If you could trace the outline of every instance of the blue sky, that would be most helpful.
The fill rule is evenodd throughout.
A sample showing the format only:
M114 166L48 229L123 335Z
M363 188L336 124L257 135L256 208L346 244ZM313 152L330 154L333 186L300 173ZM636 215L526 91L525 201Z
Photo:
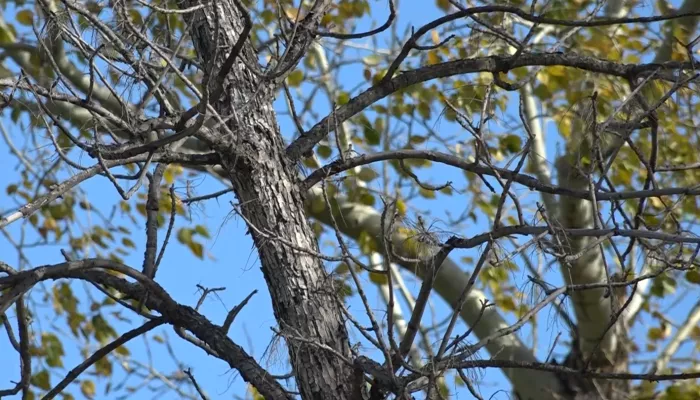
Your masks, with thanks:
M206 251L214 257L201 262L189 250L172 240L158 273L158 282L182 304L195 305L200 296L195 285L211 288L226 285L227 290L208 297L200 311L215 323L221 323L229 310L255 289L259 291L239 315L230 332L231 339L241 345L263 365L275 373L287 373L286 350L280 346L268 348L272 335L270 328L276 325L266 287L250 237L245 235L244 222L231 214L230 202L235 199L230 194L200 205L192 210L192 221L178 220L178 226L201 224L208 226L213 238L205 242ZM198 382L213 399L245 395L245 383L223 362L208 356L201 350L179 339L167 326L151 332L149 336L167 334L171 341L173 352L185 367L191 367ZM178 369L165 346L152 340L147 347L142 340L133 340L128 347L139 361L156 360L154 365L166 373ZM108 210L117 195L112 185L106 179L98 178L84 183L81 188L93 204ZM400 33L409 25L419 26L441 14L434 6L415 7L405 0L400 8ZM6 376L18 380L18 358L4 335L0 335L0 386L8 387ZM555 335L565 327L553 324L551 311L546 311L540 316L538 356L543 359ZM485 398L510 387L499 370L491 369L477 374L484 382L479 386ZM136 225L122 218L121 222L133 231L132 239L138 246L124 261L137 269L142 263L144 236L141 218ZM35 266L61 262L60 246L28 248L25 252ZM64 336L65 370L52 371L52 384L58 382L66 372L81 361L80 349L70 337ZM442 196L438 203L419 200L413 205L426 209L434 208L435 216L442 216L445 209L462 209L466 198L457 195L450 197ZM35 326L55 332L65 331L65 322L49 308L39 306ZM460 171L440 166L430 168L430 175L421 174L435 183L451 180L462 183L464 179ZM198 194L207 194L222 188L212 177L200 177L193 183ZM23 130L11 122L7 110L1 120L18 146L25 139ZM14 172L15 162L4 142L0 140L0 169ZM351 88L361 75L359 68L349 67L343 69L340 76L346 87ZM473 224L460 235L469 236L489 230L482 218L481 223ZM556 149L556 127L548 123L550 160ZM125 313L133 322L115 323L119 333L139 325L139 319ZM0 196L0 212L4 213L18 206L5 197L4 190ZM291 137L295 129L288 118L279 118L284 136ZM432 125L442 131L460 132L454 124L435 120ZM375 296L376 292L364 275L375 309L383 309L383 303ZM3 237L0 241L0 253L15 256L16 252ZM16 181L13 173L0 174L0 189ZM154 395L145 389L128 396L133 400L150 399ZM436 298L435 304L438 316L445 317L449 311L442 301ZM546 275L551 283L561 283L557 266ZM19 222L6 229L11 236L17 238L21 234ZM315 108L320 115L329 110L323 97ZM477 249L452 254L454 258L478 255ZM364 315L360 303L354 298L350 303L350 309ZM103 395L104 381L98 387L98 398L117 399L113 394ZM670 318L681 318L688 307L679 307ZM517 115L516 102L511 102L505 113ZM124 370L115 365L115 382L119 382ZM520 335L528 344L531 336L528 327ZM499 392L493 399L510 399L508 392ZM409 288L417 292L418 282L408 279ZM178 398L173 392L166 392L162 399ZM84 306L89 303L88 297L82 293L80 299ZM278 99L276 109L286 110L285 105ZM515 278L520 281L527 277L522 270ZM11 19L14 12L8 8L4 18ZM386 13L372 17L382 23ZM372 6L384 10L380 2L372 2ZM76 294L84 292L79 285L74 285ZM16 258L2 259L12 265ZM470 398L464 392L456 398ZM100 295L91 290L92 295L101 300ZM471 265L464 265L465 271L470 271ZM466 328L461 323L456 332ZM436 144L425 143L428 148ZM34 294L42 293L38 287ZM531 305L534 300L526 299Z

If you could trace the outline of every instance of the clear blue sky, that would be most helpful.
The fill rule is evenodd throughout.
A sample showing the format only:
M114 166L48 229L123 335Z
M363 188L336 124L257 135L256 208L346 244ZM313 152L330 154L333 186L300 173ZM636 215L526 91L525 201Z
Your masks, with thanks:
M158 280L181 304L194 305L200 297L195 284L210 287L226 286L227 290L208 297L201 309L202 313L215 323L221 323L229 310L253 290L259 292L242 311L231 329L230 336L273 373L287 373L286 350L281 347L268 349L272 335L270 328L276 325L271 309L266 287L250 237L244 235L244 222L231 216L231 194L193 208L192 223L179 218L178 225L201 224L209 227L213 237L204 244L213 259L202 261L193 256L189 250L172 241L158 274ZM213 399L245 395L245 388L243 380L223 362L207 355L201 350L181 340L168 327L155 330L148 336L167 334L172 340L173 352L186 368L190 366L199 383ZM128 346L137 360L144 362L150 353L156 367L167 373L178 369L164 345L151 341L148 349L142 340L133 340ZM419 26L441 14L430 1L419 7L404 0L400 10L400 33L409 25ZM118 194L106 179L96 178L80 186L93 204L104 208L106 213ZM8 378L19 379L17 357L4 334L0 334L0 389L9 386ZM551 324L551 314L542 313L540 319L538 355L543 358L553 338L564 326ZM499 371L492 369L476 374L485 381L479 385L485 398L510 387ZM142 263L144 236L142 219L134 224L122 218L122 223L133 230L132 240L139 246L124 261L137 269ZM82 360L78 347L71 336L65 336L64 347L67 355L64 359L65 370L52 370L52 384L58 382L66 372ZM34 266L61 262L60 246L46 246L25 250ZM39 303L36 327L55 332L66 331L63 319ZM0 140L0 168L8 173L0 174L0 189L15 181L15 161L4 142ZM439 203L419 201L416 206L435 209L435 216L442 216L445 209L463 209L464 198L456 195L452 197L443 197ZM429 177L435 183L450 180L464 182L461 172L443 167L432 167ZM222 188L211 176L195 181L197 194L205 194ZM24 131L11 123L8 110L1 118L16 143L21 144L25 137ZM351 88L361 75L356 68L345 68L340 76L346 88ZM2 260L11 264L16 263L16 253L3 236L0 240L0 254L12 255ZM139 320L124 312L133 322L116 323L115 327L120 333L137 326ZM4 189L0 197L0 212L12 211L17 205L4 196ZM486 231L489 227L482 222L459 234L469 236ZM285 136L290 137L296 129L287 118L281 118L280 123ZM442 131L459 132L454 125L442 120L433 122ZM154 396L146 389L129 396L132 400L149 399ZM15 239L20 236L20 226L19 222L6 229ZM367 284L377 310L383 307L373 288ZM320 114L328 111L325 99L321 98L315 107ZM103 394L104 385L98 385L98 399L117 398L112 394ZM556 267L547 277L552 282L562 282ZM448 310L441 301L436 301L438 314L446 317ZM355 299L350 304L351 309L362 315L361 306ZM124 371L114 364L115 384ZM499 392L493 399L510 399L510 393ZM455 253L454 257L475 256L475 251ZM506 113L517 115L516 103L512 102ZM523 329L521 336L527 343L530 339L529 329ZM555 139L549 142L550 160L555 148ZM166 392L162 399L178 398L174 392ZM373 18L381 23L386 15L384 11ZM13 19L14 10L8 9L4 18ZM409 280L409 287L417 292L416 280ZM277 110L287 110L282 101L277 101ZM76 295L84 292L78 283L74 288ZM90 302L84 294L80 298L84 306ZM384 10L380 2L373 2L372 6ZM548 133L552 136L556 127L549 125ZM680 307L680 315L670 317L681 318L685 307ZM101 301L101 295L92 290L93 295ZM36 298L42 289L37 288L33 294ZM521 272L517 279L525 278L527 273ZM470 398L465 392L456 398ZM467 271L472 267L465 265ZM489 357L484 353L481 358Z

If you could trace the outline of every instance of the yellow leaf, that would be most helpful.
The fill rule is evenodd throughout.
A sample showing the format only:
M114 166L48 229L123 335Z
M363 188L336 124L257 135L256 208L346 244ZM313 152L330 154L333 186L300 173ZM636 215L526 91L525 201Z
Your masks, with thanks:
M406 204L403 200L399 199L396 203L396 209L400 216L401 215L402 216L406 214L407 209L407 205Z
M439 34L437 30L432 30L431 33L431 37L434 44L436 45L440 43L440 39Z
M419 189L419 193L421 197L423 197L427 199L432 199L436 198L435 191L423 188L424 187L420 187Z
M376 284L380 285L384 285L388 283L387 275L385 274L380 273L370 272L370 281Z
M553 67L548 67L545 71L551 75L553 76L560 77L565 77L566 75L566 67L562 66L551 66Z
M444 11L449 11L451 7L451 5L448 0L437 0L436 3L437 7Z
M50 217L47 217L44 222L44 228L51 230L55 229L57 226L56 220Z
M178 165L169 165L164 173L164 177L165 181L169 184L171 184L174 182L175 178L183 173L184 169L182 166Z
M661 199L657 197L651 197L649 200L653 207L661 209L665 207L664 206L663 203Z
M663 323L660 327L654 327L650 328L647 334L648 338L653 341L662 340L668 337L671 332L671 328L669 324Z
M342 91L338 94L337 100L336 100L338 105L344 105L348 103L350 99L350 96L348 92Z
M503 310L508 312L512 312L516 311L517 307L512 297L506 296L502 296L496 299L496 305Z
M427 53L427 64L429 65L433 65L437 64L441 62L440 58L436 50L432 50Z
M93 398L95 394L95 390L96 391L94 382L90 380L83 380L81 383L81 391L84 396L88 398Z
M651 328L650 328L647 335L650 340L655 340L653 341L659 340L663 338L663 332L661 328L655 327Z
M305 14L304 10L301 10L292 6L289 6L284 9L285 13L289 19L294 20L300 19L304 18Z

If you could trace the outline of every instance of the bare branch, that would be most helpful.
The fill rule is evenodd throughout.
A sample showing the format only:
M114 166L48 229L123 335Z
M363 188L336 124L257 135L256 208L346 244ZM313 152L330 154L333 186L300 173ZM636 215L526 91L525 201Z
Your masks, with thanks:
M253 290L249 295L229 312L221 328L227 333L231 325L234 321L239 312L241 311L252 297L253 295L257 294L257 290Z
M163 318L159 318L150 320L139 327L131 330L125 333L116 339L98 350L74 368L55 386L42 398L48 400L52 399L62 392L65 388L91 366L119 347L125 344L132 339L142 335L166 322Z
M693 71L693 64L686 62L672 62L641 64L624 64L571 53L522 53L518 57L508 56L497 56L463 59L431 65L408 71L390 79L385 80L361 93L320 121L303 135L298 138L287 147L287 156L293 160L297 160L328 134L333 131L338 124L350 118L381 99L399 90L421 82L462 74L481 72L504 73L516 68L531 66L560 66L576 68L596 73L620 77L641 77L649 75L661 68L665 73L660 74L654 79L675 81L675 77L682 71Z

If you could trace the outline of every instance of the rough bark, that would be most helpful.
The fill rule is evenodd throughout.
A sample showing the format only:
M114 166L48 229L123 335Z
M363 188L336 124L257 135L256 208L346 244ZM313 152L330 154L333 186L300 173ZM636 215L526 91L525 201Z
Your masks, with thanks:
M237 61L227 76L221 98L212 100L212 105L223 118L231 117L227 125L236 137L230 137L222 133L217 137L205 138L219 155L239 201L241 214L253 226L249 229L260 257L261 268L271 296L274 313L283 333L312 341L318 345L303 344L293 339L287 339L289 355L300 393L304 399L346 399L351 397L352 369L340 359L321 347L328 347L345 356L350 354L347 332L331 281L319 259L308 254L301 253L278 241L266 239L260 232L272 233L301 248L317 250L317 243L306 216L295 167L285 156L283 141L272 105L273 97L272 87ZM194 45L203 65L214 65L217 72L233 47L243 29L242 17L234 1L217 1L214 6L195 13L189 22ZM257 57L250 43L246 42L240 55L248 65L257 65ZM218 52L215 48L217 16L219 25ZM181 2L183 8L189 5Z

